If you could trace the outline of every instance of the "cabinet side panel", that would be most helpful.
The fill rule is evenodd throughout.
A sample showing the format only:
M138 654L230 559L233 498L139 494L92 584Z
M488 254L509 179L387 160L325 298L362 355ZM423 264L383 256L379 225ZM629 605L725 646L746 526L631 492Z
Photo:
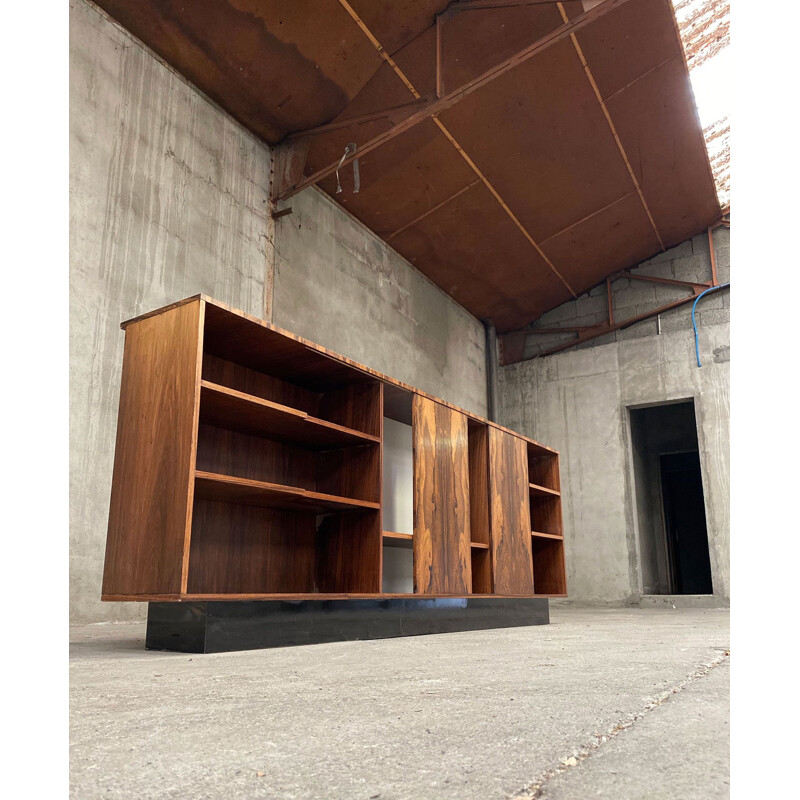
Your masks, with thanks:
M199 382L202 303L198 300L130 325L126 330L116 445L102 594L180 593L188 551L196 435L196 414Z
M457 411L415 394L413 404L414 499L414 591L418 593L449 594L466 594L471 592L469 481L467 417Z
M494 590L496 594L533 594L533 581L529 495L526 443L519 438L491 427L489 431L489 481L491 497L491 540L492 564L494 572Z

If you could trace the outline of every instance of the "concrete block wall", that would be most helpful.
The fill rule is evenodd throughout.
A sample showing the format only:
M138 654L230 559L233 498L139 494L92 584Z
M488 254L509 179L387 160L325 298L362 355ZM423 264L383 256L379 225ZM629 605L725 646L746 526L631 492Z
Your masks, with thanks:
M273 223L268 210L270 150L170 69L140 43L87 0L70 0L70 616L74 623L143 618L145 605L100 603L100 595L113 458L123 342L120 321L200 291L262 318L271 313L276 324L480 414L487 410L483 326L365 228L320 193L310 189L293 199L294 214Z
M629 270L635 274L694 282L711 281L711 267L707 234L703 233ZM623 321L686 296L691 292L678 287L619 277L612 284L615 320ZM606 287L604 283L543 315L534 323L533 328L552 328L594 325L608 320L608 300ZM657 318L650 318L624 329L616 331L578 345L578 349L589 349L613 342L657 335ZM724 323L729 321L729 290L721 290L704 298L697 307L698 324ZM730 231L724 227L713 232L719 284L728 282L730 274ZM574 333L528 335L523 353L526 359L574 339ZM662 331L691 329L690 304L661 314Z
M694 399L706 509L715 602L726 604L729 597L729 452L730 361L729 290L721 290L703 299L697 313L702 368L696 367L690 304L662 315L662 333L658 336L655 321L648 321L571 350L501 368L498 389L499 422L560 450L569 594L571 603L612 604L638 603L642 595L635 489L633 481L629 407ZM703 234L639 266L642 273L691 280L707 280L711 277L707 237ZM548 324L567 324L596 297L606 301L604 286L550 312ZM642 306L643 282L630 281L619 288L618 308L635 310ZM720 282L729 280L729 231L714 232Z

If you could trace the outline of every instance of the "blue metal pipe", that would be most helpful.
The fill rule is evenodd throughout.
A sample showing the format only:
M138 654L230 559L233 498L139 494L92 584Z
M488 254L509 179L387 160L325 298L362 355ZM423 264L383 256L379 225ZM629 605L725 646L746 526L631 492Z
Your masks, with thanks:
M710 293L723 288L730 286L730 282L720 285L711 287L700 294L695 300L692 307L692 321L694 333L695 347L697 365L699 369L701 365L699 354L698 333L696 322L695 313L696 307L701 298Z

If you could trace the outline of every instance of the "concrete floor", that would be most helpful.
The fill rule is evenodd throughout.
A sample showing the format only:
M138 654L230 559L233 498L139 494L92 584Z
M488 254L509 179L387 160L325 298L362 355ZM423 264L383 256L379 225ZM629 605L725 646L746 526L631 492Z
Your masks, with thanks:
M144 651L144 626L138 622L73 628L71 652L71 796L75 798L177 798L233 800L243 798L398 800L402 798L542 798L560 800L589 798L710 800L729 797L728 611L707 609L587 610L553 609L551 626L544 626L200 656Z

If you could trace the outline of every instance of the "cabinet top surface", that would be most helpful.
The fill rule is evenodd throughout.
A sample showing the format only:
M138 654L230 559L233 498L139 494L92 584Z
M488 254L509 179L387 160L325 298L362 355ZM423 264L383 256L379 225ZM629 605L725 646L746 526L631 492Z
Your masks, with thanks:
M363 373L382 382L385 386L425 397L464 414L468 419L505 431L533 445L538 449L557 455L557 451L530 438L441 399L377 371L304 338L278 327L259 318L202 294L198 294L121 322L121 327L124 331L131 325L189 303L198 302L213 306L287 338Z

